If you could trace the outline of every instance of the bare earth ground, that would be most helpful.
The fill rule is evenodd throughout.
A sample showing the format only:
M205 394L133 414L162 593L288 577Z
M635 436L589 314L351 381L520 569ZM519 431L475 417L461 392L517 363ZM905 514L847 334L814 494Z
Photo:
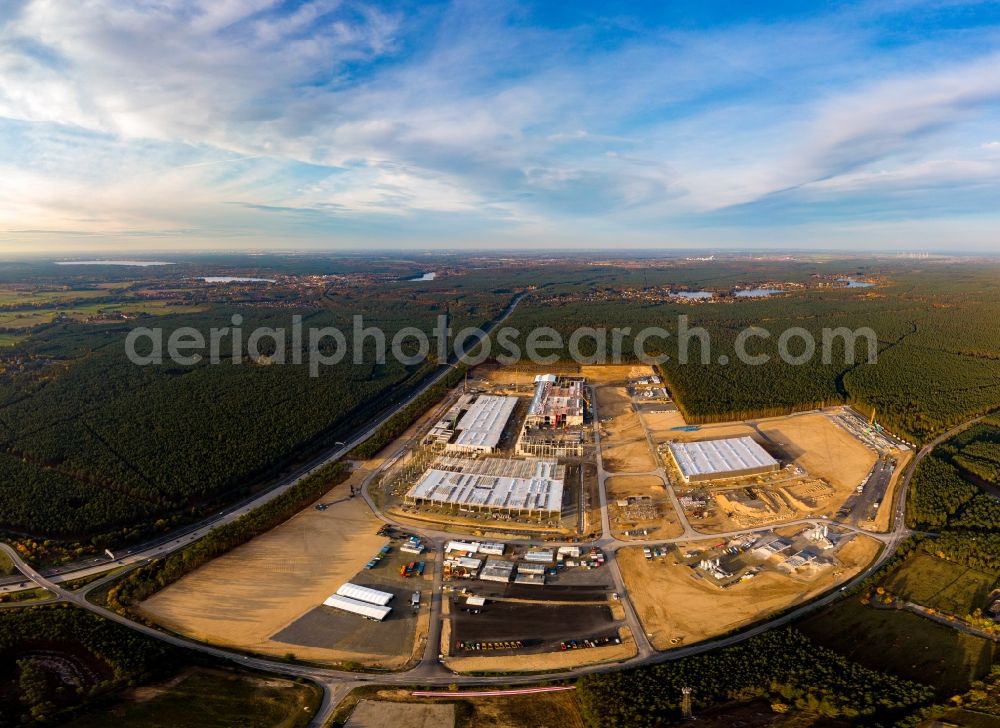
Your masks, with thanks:
M624 660L634 656L637 652L633 637L627 627L619 627L620 644L584 649L571 650L547 653L489 657L485 656L459 657L447 657L445 661L449 669L459 673L466 673L487 671L510 672L533 672L552 671L580 666Z
M839 550L837 557L843 564L842 568L826 570L807 583L768 569L751 581L738 583L724 590L709 584L703 579L692 578L692 569L674 563L671 558L651 561L646 560L640 547L628 547L618 551L618 560L629 595L654 648L660 650L694 643L729 632L806 601L856 573L874 558L878 551L878 541L859 535Z
M842 500L865 478L877 460L876 454L824 414L810 413L801 415L765 420L759 426L760 430L781 447L783 451L811 476L823 478L838 490L836 497Z
M671 428L684 426L687 424L678 410L668 411L656 411L651 408L643 412L642 416L646 424L654 438L657 442L668 437L673 437L680 432L671 429Z
M612 530L616 538L627 538L623 532L635 528L649 529L649 535L641 538L655 538L660 539L673 538L683 534L683 527L680 522L659 476L639 475L616 475L606 479L607 494L612 516L611 520ZM651 496L658 512L658 517L654 520L644 520L628 521L623 518L622 510L614 503L618 499L623 499L628 496Z
M655 442L671 440L682 441L686 442L691 441L737 437L748 435L753 436L755 432L752 426L737 422L702 425L699 430L691 432L678 431L662 432L653 432Z
M272 636L321 604L339 586L353 577L387 540L375 535L380 524L360 496L348 500L349 484L358 485L370 471L367 467L355 471L348 481L333 488L322 501L338 501L322 512L308 507L282 525L212 561L147 600L139 607L143 615L173 630L199 640L276 656L292 652L299 658L329 662L350 661L401 668L411 657L409 649L405 655L388 652L349 652L327 648L293 645L273 640ZM419 645L419 634L413 644Z
M574 690L530 695L465 698L460 690L452 698L423 698L413 697L408 690L388 688L377 689L359 688L348 695L341 706L348 708L362 697L374 700L386 700L417 705L430 704L442 704L453 705L464 702L465 709L456 724L464 728L468 726L500 728L585 728ZM378 728L406 728L407 723L384 724Z
M647 472L656 469L656 463L653 458L639 417L633 409L626 390L624 386L603 385L597 388L598 414L601 419L602 432L607 434L600 439L604 466L609 472Z
M345 728L385 728L389 726L405 726L409 728L451 728L455 723L455 705L442 703L403 703L363 700L357 706L345 724Z

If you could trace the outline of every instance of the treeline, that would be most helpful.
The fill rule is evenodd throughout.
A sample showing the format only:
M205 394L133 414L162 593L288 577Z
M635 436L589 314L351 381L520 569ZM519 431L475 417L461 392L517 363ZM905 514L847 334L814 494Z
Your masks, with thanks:
M689 688L695 710L730 701L768 700L776 712L807 711L828 718L859 719L874 716L888 720L904 714L929 701L933 695L932 688L862 667L834 652L816 645L797 630L784 629L771 631L728 648L655 666L620 672L585 676L578 682L578 693L584 715L589 725L602 728L651 728L681 719L682 689Z
M341 462L329 464L295 484L273 499L236 520L213 530L207 535L185 549L153 562L130 573L108 591L107 601L110 607L124 614L130 606L138 603L202 565L277 526L325 494L329 489L345 480L349 475L349 467Z
M442 381L429 388L380 426L373 435L353 449L347 457L355 459L367 459L373 457L384 447L402 434L430 408L444 397L449 389L457 384L465 374L465 367L456 367L447 373Z
M624 363L635 361L633 336L645 327L658 326L672 333L665 341L656 336L647 341L647 354L667 354L672 358L662 366L681 409L692 421L706 422L748 415L780 414L824 404L855 403L867 412L874 407L879 421L889 430L913 442L925 442L943 430L1000 406L1000 331L991 323L1000 317L1000 303L994 294L997 266L949 266L947 270L890 265L876 273L890 281L873 292L861 289L810 291L774 299L715 304L687 305L641 300L593 300L627 278L682 282L698 285L686 269L613 275L596 268L588 274L538 288L539 297L558 291L564 298L546 298L543 306L528 298L509 323L525 333L535 326L554 326L566 341L578 327L630 328L623 341ZM855 331L870 329L877 337L878 360L869 364L866 339L855 341L854 364L848 363L842 340L833 339L828 363L823 363L823 331L842 327ZM815 356L799 366L781 361L776 341L782 333L795 327L806 329L818 345ZM680 363L679 322L680 315L688 316L688 327L702 327L710 336L710 359L703 365L698 338L691 338L687 363ZM719 262L712 276L700 271L700 284L712 289L731 284L731 278L752 279L754 266ZM758 366L741 363L735 353L736 337L750 325L766 328L771 338L749 340L747 353L767 355L769 362ZM583 355L594 354L596 347L585 339L580 348ZM768 271L780 280L797 268L791 264L786 272ZM612 337L609 332L605 358L610 361ZM794 354L800 351L793 340L788 349ZM559 355L569 360L568 345Z
M0 654L4 655L8 669L0 670L0 726L25 725L48 721L115 689L167 674L182 663L185 652L87 612L67 605L22 608L0 612ZM74 685L45 659L33 659L40 651L46 654L63 654L74 664L84 666L77 676L79 683Z
M922 550L945 559L976 569L1000 574L1000 532L974 533L953 532L942 533L933 537L920 540L917 546Z
M995 461L1000 462L1000 428L990 423L979 423L941 444L919 464L910 484L907 508L907 522L912 527L920 529L936 529L949 528L988 531L1000 529L1000 501L983 491L973 480L977 478L984 483L996 485L996 479L985 477L989 473L984 463ZM976 472L965 467L973 461L979 465Z

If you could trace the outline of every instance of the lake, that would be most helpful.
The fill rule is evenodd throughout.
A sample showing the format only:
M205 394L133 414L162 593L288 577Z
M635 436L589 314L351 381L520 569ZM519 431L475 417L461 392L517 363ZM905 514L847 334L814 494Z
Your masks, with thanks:
M851 288L864 288L873 287L875 284L871 282L864 281L860 281L852 278L841 278L837 281L848 284L844 287Z
M713 297L715 293L708 291L675 291L670 294L671 296L690 300L700 300L709 299Z
M744 298L751 298L764 297L782 293L782 289L764 288L753 288L749 289L743 289L735 292L735 297Z
M160 261L147 261L125 260L90 260L86 261L57 261L56 265L102 265L125 266L133 266L142 267L171 265L175 263Z

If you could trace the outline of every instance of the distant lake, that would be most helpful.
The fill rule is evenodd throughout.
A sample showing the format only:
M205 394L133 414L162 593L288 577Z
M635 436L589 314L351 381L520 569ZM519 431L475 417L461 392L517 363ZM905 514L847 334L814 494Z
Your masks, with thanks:
M223 276L209 276L207 277L200 277L200 280L209 283L221 283L244 282L260 282L274 283L276 282L272 279L247 277Z
M702 300L712 298L715 294L710 291L675 291L670 294L670 296L691 300Z
M436 272L429 272L423 274L420 276L408 279L404 279L408 282L421 281L432 281L436 279Z
M846 288L863 288L872 287L876 284L869 282L865 281L861 281L851 278L839 278L838 281L846 283Z
M88 261L57 261L56 265L100 265L129 266L146 267L155 266L172 265L172 262L156 261L117 260L90 260Z
M735 292L735 297L748 298L764 297L777 294L784 292L780 289L766 288L752 288L750 289L743 289Z

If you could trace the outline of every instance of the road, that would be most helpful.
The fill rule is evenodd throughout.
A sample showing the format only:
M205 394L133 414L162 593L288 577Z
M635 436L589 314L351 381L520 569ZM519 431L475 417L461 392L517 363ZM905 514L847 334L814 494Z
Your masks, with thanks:
M73 593L61 585L67 575L47 576L30 567L7 543L0 546L29 581L50 591L58 601L65 601L155 639L244 666L283 675L310 679L324 688L324 700L312 724L319 727L326 722L341 699L354 687L365 684L412 685L465 685L528 684L540 681L536 675L475 676L454 674L445 668L438 659L442 605L441 561L443 541L451 537L447 532L415 528L408 524L394 524L424 536L435 553L430 625L422 659L409 671L373 675L335 670L310 664L287 663L219 648L155 629L89 602L86 595L117 575L110 575ZM595 544L605 551L615 588L621 596L627 623L637 642L637 656L617 663L583 667L545 675L545 680L567 679L582 675L666 662L732 645L774 628L786 625L835 601L841 594L836 589L802 606L728 636L662 652L653 650L626 592L616 558L617 550L637 543L620 541L612 535L607 504L606 473L600 453L600 433L594 396L601 533ZM887 534L874 534L842 523L842 527L880 539L885 547L869 566L840 588L847 589L869 577L893 554L897 545L910 534L903 517L908 486L917 464L939 443L980 420L981 416L950 429L921 449L908 465L894 496L893 522ZM684 519L685 531L682 536L653 543L660 543L721 538L771 529L749 529L705 535L694 530ZM142 554L141 559L171 552L196 537L185 536L170 541ZM199 526L201 535L249 510L249 504ZM324 459L324 463L335 459L374 433L373 426ZM394 522L379 511L367 488L379 471L371 473L361 488L364 499L382 521ZM818 519L802 519L784 525L825 523ZM274 490L252 501L259 505L274 497ZM87 566L70 576L75 579L95 571ZM503 321L516 304L517 298L494 326ZM657 469L666 486L669 481L662 468ZM441 380L443 372L424 388ZM386 460L391 463L402 447ZM416 391L400 407L419 395ZM105 571L120 564L105 564ZM291 482L278 487L286 489Z

